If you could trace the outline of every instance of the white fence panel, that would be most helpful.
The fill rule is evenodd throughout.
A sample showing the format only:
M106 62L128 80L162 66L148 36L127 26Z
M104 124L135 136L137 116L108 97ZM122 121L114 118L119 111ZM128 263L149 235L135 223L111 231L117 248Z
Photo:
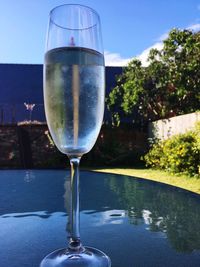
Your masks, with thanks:
M153 122L149 123L149 138L157 138L163 140L164 140L172 136L177 134L184 133L187 131L193 129L197 121L200 121L200 112L195 112L193 113L187 114L174 117L173 117L169 119L160 120Z

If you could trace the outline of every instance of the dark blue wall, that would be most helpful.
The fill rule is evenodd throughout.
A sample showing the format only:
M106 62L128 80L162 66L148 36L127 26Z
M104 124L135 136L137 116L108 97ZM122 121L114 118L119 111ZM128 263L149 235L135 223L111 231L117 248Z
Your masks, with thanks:
M33 110L31 119L34 120L45 121L44 111L43 104L43 65L17 64L0 64L0 125L2 122L9 123L16 122L24 120L29 120L30 116L30 112L26 110L24 102L28 103L32 103L36 104ZM106 94L108 94L115 85L117 80L114 78L122 72L122 67L106 67ZM105 119L109 121L109 115L107 109L105 112Z
M26 102L35 103L43 103L42 81L43 77L42 72L42 65L36 65L14 64L0 64L0 97L1 95L0 103L18 104Z

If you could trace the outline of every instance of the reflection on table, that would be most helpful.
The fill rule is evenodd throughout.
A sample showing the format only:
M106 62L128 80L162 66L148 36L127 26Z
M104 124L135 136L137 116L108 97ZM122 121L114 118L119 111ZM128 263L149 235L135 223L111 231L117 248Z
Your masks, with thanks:
M200 258L200 196L172 187L152 182L120 175L102 174L91 172L81 172L81 234L83 244L96 247L103 250L111 257L112 267L169 266L199 266ZM50 252L58 248L67 246L67 228L68 216L66 210L70 209L68 204L69 192L69 172L56 170L36 171L14 170L16 171L0 171L0 267L6 267L10 266L15 267L23 266L32 267L38 266L41 259Z

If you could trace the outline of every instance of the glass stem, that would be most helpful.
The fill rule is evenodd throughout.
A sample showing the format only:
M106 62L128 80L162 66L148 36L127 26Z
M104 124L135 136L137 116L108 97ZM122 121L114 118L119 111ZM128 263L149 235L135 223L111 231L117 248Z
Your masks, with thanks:
M70 191L71 191L70 202L70 206L69 223L70 229L69 248L74 250L78 250L81 248L80 235L80 221L79 216L80 218L79 211L79 171L80 157L72 157L70 158L71 172Z

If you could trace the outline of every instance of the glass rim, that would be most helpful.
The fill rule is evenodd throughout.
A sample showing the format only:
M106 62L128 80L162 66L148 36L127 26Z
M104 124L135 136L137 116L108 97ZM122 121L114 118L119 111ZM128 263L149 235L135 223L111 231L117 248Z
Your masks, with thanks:
M60 28L68 30L72 30L77 31L86 30L90 29L94 27L98 24L98 20L100 23L100 17L97 11L94 9L86 5L78 4L63 4L56 6L52 9L51 10L49 14L50 21L55 25ZM52 14L58 9L62 7L66 7L69 6L75 6L87 9L91 11L97 18L97 22L92 25L93 26L79 28L75 28L65 27L61 25L60 25L57 23L55 21L52 17L53 17Z

